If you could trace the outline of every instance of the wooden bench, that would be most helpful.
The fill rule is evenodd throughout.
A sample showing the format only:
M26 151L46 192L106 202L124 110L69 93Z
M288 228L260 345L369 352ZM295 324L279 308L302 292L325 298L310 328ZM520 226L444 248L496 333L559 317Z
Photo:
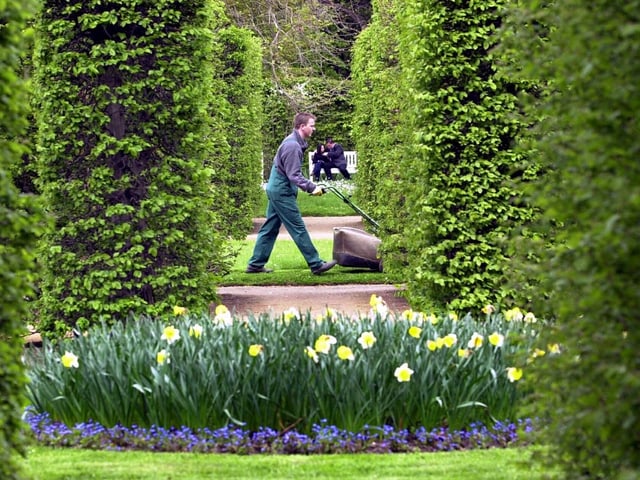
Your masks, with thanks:
M347 163L347 171L352 175L357 172L357 151L344 151L345 158ZM312 161L313 155L316 151L312 151L308 153L309 174L309 178L312 178L313 166L314 166ZM331 170L332 174L338 174L340 173L337 168L333 167ZM323 174L325 170L321 170L321 174Z

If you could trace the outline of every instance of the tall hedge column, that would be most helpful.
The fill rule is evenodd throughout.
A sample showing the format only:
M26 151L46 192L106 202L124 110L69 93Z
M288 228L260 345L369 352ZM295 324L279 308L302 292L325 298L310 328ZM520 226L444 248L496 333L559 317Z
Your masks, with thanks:
M82 329L98 319L118 320L130 313L155 315L165 313L177 304L195 309L204 308L215 292L207 270L221 255L221 241L212 226L210 173L206 166L209 149L211 114L216 111L211 99L213 30L224 17L221 3L213 0L141 0L119 1L82 0L62 2L44 0L35 59L38 80L39 170L42 191L57 222L41 255L46 271L42 285L41 329L62 332L74 325Z

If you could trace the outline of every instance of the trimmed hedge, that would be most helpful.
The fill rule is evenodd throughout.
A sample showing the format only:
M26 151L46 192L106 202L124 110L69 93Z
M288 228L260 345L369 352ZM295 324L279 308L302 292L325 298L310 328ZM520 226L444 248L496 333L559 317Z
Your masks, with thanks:
M122 6L97 0L68 2L44 1L37 27L39 36L34 57L37 79L39 178L42 191L56 223L40 254L45 269L40 306L41 331L60 334L74 326L83 329L95 321L123 319L130 313L156 315L167 314L177 304L201 311L215 298L214 279L210 273L223 263L224 245L215 225L222 222L214 216L211 185L213 146L221 124L216 115L223 97L214 80L214 31L226 22L222 3L211 0L137 0Z
M497 59L491 50L497 43L496 32L502 21L505 0L478 2L458 6L446 1L406 1L399 15L402 69L410 97L407 115L402 127L412 132L411 147L399 166L401 188L387 202L394 206L403 202L403 229L384 247L406 261L384 262L390 271L401 269L408 280L409 301L417 308L445 308L476 311L484 305L508 302L514 293L506 288L512 251L507 239L514 229L530 222L535 216L532 208L523 201L521 192L511 184L512 179L536 177L536 168L520 169L524 154L514 149L514 143L526 125L514 115L518 112L517 95L525 86L497 73ZM398 218L398 211L392 210L386 216Z
M410 139L400 127L401 112L406 108L403 102L404 90L400 88L401 72L399 61L399 47L396 0L375 0L373 4L373 14L371 23L358 37L354 49L352 98L354 103L353 134L356 141L356 149L359 153L358 173L356 177L357 187L357 200L364 210L384 224L384 231L379 234L383 238L402 229L403 217L391 214L398 211L396 207L402 208L402 200L399 194L399 162L405 143Z
M224 117L224 126L220 129L224 136L224 147L216 150L211 160L216 165L211 183L214 187L215 208L223 220L216 228L227 236L243 240L253 227L252 219L262 191L262 177L261 156L262 148L263 100L262 53L260 44L256 37L248 31L234 26L228 26L218 32L217 40L221 46L219 76L225 99L214 114Z
M20 194L13 182L10 172L26 152L24 145L18 140L26 128L26 85L20 74L20 55L24 53L26 24L32 13L33 3L25 0L8 0L4 2L0 18L0 245L0 477L8 480L23 478L15 454L24 454L25 440L21 418L25 405L24 390L26 378L20 356L23 348L21 334L24 330L23 320L26 313L25 297L34 295L31 283L34 266L35 243L41 229L41 212L39 213L34 199Z

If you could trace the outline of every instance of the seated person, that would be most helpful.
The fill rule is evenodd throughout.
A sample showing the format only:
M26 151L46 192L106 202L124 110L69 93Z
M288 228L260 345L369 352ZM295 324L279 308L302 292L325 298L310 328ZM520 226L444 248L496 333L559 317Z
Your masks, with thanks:
M327 167L326 165L328 162L328 158L326 154L324 145L321 142L317 147L317 148L312 157L313 169L313 179L316 183L320 180L320 176L321 170L324 170L327 180L332 180L331 167Z
M326 165L329 169L334 167L338 169L345 179L348 180L351 178L349 173L347 169L347 164L345 156L343 147L339 144L334 142L331 137L327 137L326 141L326 145L327 149L326 154L329 160Z

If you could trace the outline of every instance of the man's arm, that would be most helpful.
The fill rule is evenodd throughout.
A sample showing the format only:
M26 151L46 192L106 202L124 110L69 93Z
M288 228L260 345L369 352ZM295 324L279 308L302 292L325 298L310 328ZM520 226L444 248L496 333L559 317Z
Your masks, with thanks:
M303 155L302 150L298 144L294 142L289 142L283 146L280 154L282 159L282 165L284 168L286 177L295 184L302 190L308 193L312 192L317 188L315 183L303 176L301 169L301 159Z

